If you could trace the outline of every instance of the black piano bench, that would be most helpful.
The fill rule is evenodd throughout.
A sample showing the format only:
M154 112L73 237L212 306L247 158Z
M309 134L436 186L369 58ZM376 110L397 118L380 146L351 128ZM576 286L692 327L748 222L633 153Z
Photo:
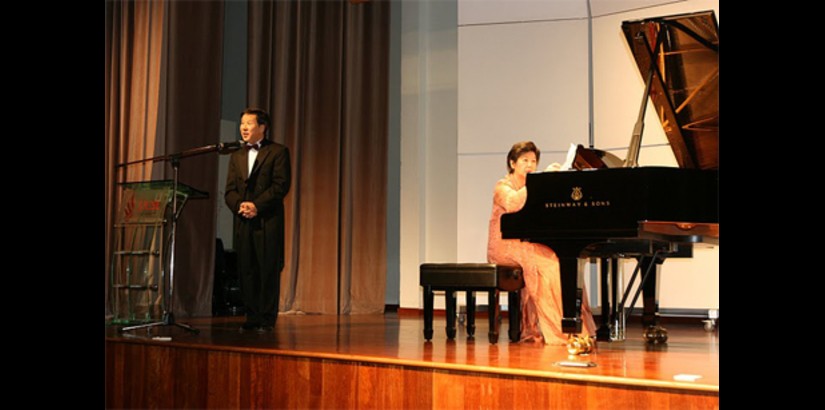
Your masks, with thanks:
M468 263L428 263L420 265L420 284L424 289L424 336L427 341L431 340L433 335L433 322L434 290L445 290L446 315L447 319L446 331L448 339L454 339L456 334L456 291L465 291L467 303L467 329L468 337L473 337L475 330L475 291L488 291L490 307L488 311L490 343L497 343L499 338L499 291L508 292L509 320L509 337L512 342L518 342L520 337L520 300L518 291L525 286L521 267L490 264Z

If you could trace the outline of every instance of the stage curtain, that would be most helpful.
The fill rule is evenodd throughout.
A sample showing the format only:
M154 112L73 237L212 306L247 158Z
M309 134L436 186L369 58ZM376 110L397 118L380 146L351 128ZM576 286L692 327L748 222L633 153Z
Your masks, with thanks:
M249 5L248 104L268 110L273 117L272 138L290 148L293 167L293 186L286 200L286 264L282 274L281 311L288 313L354 314L383 312L386 277L386 211L389 21L390 2L305 1L275 2L251 1Z
M168 162L160 162L118 167L121 163L170 154L219 142L223 11L223 1L158 1L106 1L105 126L105 282L106 314L110 314L109 287L113 224L119 193L116 183L173 178L172 168ZM176 243L173 312L179 316L210 316L215 244L217 154L207 154L180 160L179 181L210 194L209 198L187 201L178 222Z
M109 293L111 250L113 243L112 229L119 194L118 182L150 180L155 165L149 162L118 169L117 164L154 156L160 98L161 61L164 50L164 25L167 14L167 5L165 1L106 1L105 6L106 24L105 43L105 178L105 304L106 314L110 314Z

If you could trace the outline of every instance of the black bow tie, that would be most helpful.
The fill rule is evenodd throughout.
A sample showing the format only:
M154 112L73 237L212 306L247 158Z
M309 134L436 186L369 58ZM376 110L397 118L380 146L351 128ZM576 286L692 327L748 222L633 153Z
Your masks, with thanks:
M258 144L246 144L245 146L247 150L253 149L258 150L260 149L260 145Z

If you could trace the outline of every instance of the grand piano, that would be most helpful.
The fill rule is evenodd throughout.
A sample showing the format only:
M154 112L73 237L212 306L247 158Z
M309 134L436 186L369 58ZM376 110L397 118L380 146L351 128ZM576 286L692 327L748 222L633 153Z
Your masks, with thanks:
M502 237L542 243L553 248L560 260L563 311L562 326L564 332L574 335L582 331L581 311L583 274L579 261L594 258L602 260L602 321L597 333L598 340L616 340L616 327L623 327L630 287L625 290L621 302L617 294L616 268L618 258L635 258L637 263L630 283L639 277L643 301L643 325L656 333L648 341L667 341L666 331L659 325L657 292L660 268L667 258L692 256L693 247L702 244L718 245L718 119L718 24L713 11L702 12L622 22L622 29L645 85L639 116L624 161L605 151L579 146L571 171L529 173L526 182L528 197L521 211L503 215L501 221ZM637 166L648 98L654 107L679 167ZM630 304L631 309L639 295L638 290Z

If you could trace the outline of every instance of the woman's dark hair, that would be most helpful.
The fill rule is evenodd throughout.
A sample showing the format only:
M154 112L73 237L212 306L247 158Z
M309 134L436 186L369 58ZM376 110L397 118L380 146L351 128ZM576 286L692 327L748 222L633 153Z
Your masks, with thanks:
M507 159L507 168L509 173L513 173L514 171L510 164L511 161L516 162L520 156L528 152L535 152L537 162L540 158L540 151L532 141L522 141L514 144L508 154Z
M266 126L264 138L266 139L270 132L270 123L271 123L269 114L261 108L248 107L241 112L240 116L241 120L244 115L256 115L258 125L264 125Z

